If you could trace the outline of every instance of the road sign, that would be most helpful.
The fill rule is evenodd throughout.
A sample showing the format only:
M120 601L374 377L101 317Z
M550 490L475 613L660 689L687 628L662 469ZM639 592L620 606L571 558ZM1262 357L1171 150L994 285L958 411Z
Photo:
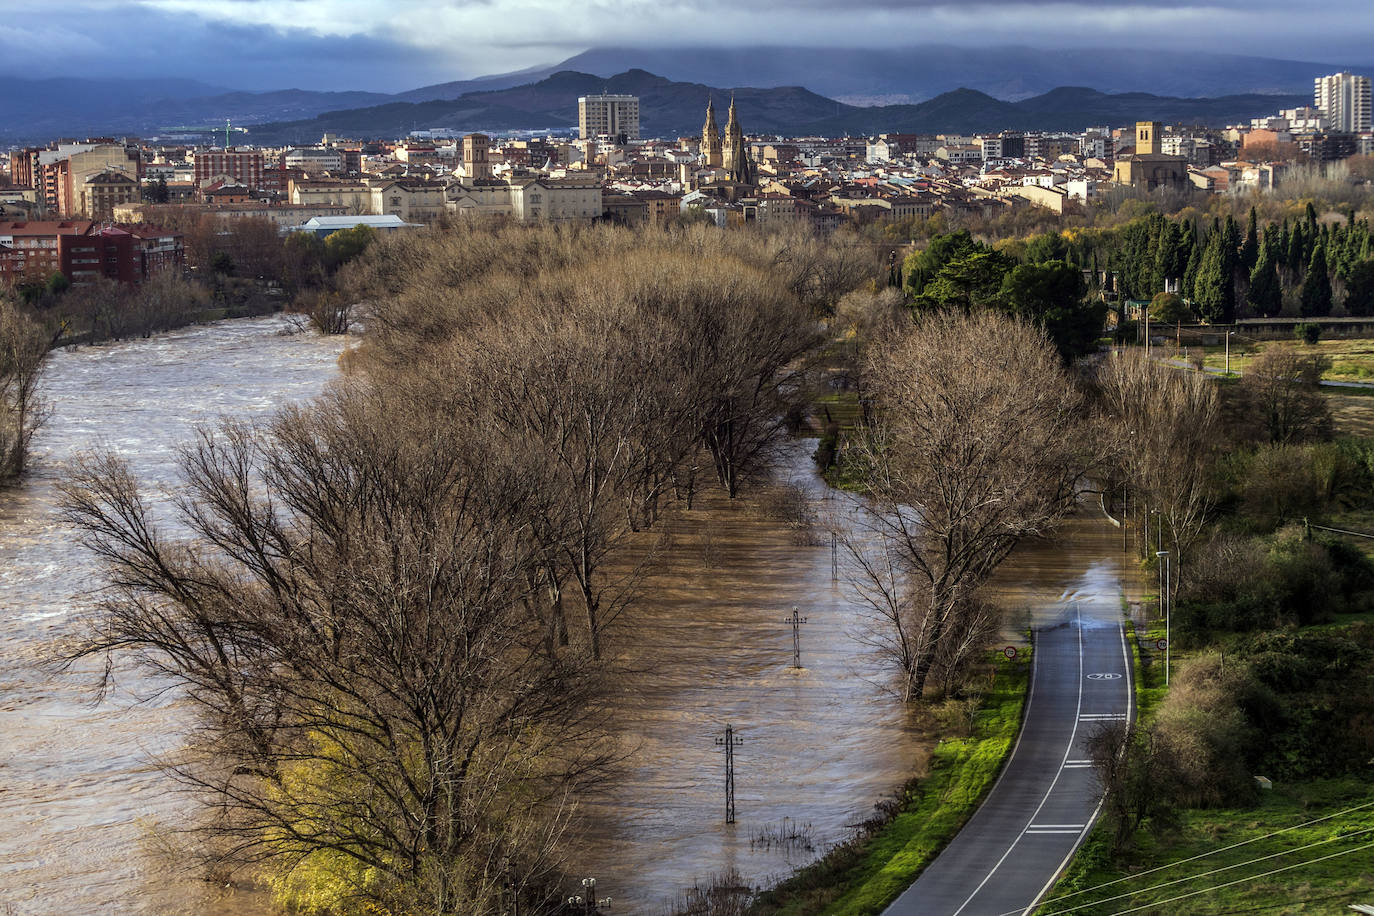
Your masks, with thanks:
M1004 656L1010 660L1014 660L1017 655L1017 649L1013 646L1007 646L1003 651Z
M1168 647L1168 643L1167 639L1161 638L1156 641L1156 646L1159 651L1165 651Z

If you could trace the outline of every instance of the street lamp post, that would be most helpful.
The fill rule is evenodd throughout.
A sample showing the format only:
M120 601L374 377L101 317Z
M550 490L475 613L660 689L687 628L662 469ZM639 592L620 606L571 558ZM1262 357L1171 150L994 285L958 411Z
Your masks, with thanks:
M1168 590L1169 576L1169 550L1157 550L1155 556L1162 561L1160 567L1161 589L1161 603L1165 612L1166 622L1165 651L1166 656L1165 677L1166 687L1169 683L1171 645L1170 640L1171 631L1170 624L1170 606Z
M1225 351L1225 374L1228 378L1231 372L1230 367L1230 337L1234 335L1235 331L1232 330L1227 332L1225 339L1226 348Z
M611 909L612 898L608 896L598 900L595 895L596 879L592 877L582 878L583 893L572 895L567 898L567 903L570 910L575 913L594 914L603 909Z

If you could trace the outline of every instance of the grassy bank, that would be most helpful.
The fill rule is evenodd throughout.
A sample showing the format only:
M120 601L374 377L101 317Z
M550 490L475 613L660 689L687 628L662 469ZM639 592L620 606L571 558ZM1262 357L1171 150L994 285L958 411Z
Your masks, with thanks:
M1244 374L1255 356L1268 349L1289 349L1305 354L1317 353L1331 359L1331 367L1323 375L1324 380L1367 382L1374 381L1374 340L1360 339L1332 338L1310 345L1297 341L1258 341L1233 339L1230 351L1230 371ZM1201 350L1205 355L1205 365L1214 368L1226 368L1226 352L1223 346L1189 347L1190 354ZM1321 319L1313 319L1317 324Z
M1353 777L1274 786L1255 808L1195 809L1182 812L1178 829L1160 836L1143 832L1127 866L1110 860L1107 850L1109 830L1096 828L1062 880L1037 911L1042 916L1065 912L1092 916L1132 911L1139 906L1141 913L1184 913L1217 916L1234 913L1313 914L1342 912L1346 903L1365 902L1374 889L1374 848L1358 849L1374 841L1374 794L1367 783ZM1334 855L1327 860L1262 877L1253 876Z
M997 655L991 663L992 680L980 707L970 736L943 740L932 753L928 775L905 786L895 813L883 825L835 848L825 857L759 897L749 912L756 914L859 916L878 913L907 887L971 816L998 775L1019 730L1029 677L1031 652L1022 650L1014 662Z
M1111 825L1100 821L1037 912L1038 916L1099 916L1128 913L1212 916L1258 912L1280 916L1335 913L1374 894L1374 844L1374 821L1374 788L1357 776L1273 783L1273 789L1260 791L1256 806L1181 809L1175 826L1163 831L1141 828L1127 857L1111 855ZM1137 673L1137 698L1141 720L1147 723L1166 695L1161 664L1143 664L1138 644L1132 639ZM1316 632L1345 628L1365 615L1349 615L1340 622L1307 628Z

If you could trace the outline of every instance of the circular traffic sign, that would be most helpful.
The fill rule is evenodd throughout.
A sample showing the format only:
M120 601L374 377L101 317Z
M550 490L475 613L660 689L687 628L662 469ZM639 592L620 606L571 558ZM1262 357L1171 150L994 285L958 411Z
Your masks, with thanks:
M1156 641L1156 646L1159 651L1163 651L1167 649L1168 645L1168 640L1161 638Z
M1010 660L1014 660L1017 655L1017 649L1013 646L1007 646L1003 651L1004 656Z

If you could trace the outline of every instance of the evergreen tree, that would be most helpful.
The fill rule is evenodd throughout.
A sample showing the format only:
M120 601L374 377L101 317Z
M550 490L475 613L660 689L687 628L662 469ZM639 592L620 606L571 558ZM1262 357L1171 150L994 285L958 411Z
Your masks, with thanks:
M1275 263L1270 254L1268 244L1260 247L1258 260L1250 276L1250 285L1246 301L1258 317L1274 317L1280 313L1282 305L1282 289L1278 276Z
M1253 205L1250 209L1247 230L1240 253L1240 262L1246 272L1252 272L1258 262L1259 254L1259 239L1256 210Z
M1234 303L1230 298L1233 288L1230 276L1225 273L1226 259L1224 254L1225 236L1222 231L1214 231L1209 237L1199 264L1194 287L1194 309L1204 322L1215 324L1229 321Z
M1224 321L1229 322L1233 320L1237 301L1237 286L1240 279L1240 256L1241 238L1237 222L1228 214L1224 227L1224 242L1221 253L1222 257L1222 275L1226 280ZM1244 278L1248 282L1248 269L1244 273Z
M1320 317L1329 315L1332 307L1332 290L1325 253L1321 246L1317 246L1314 250L1300 293L1300 303L1302 317Z
M1198 227L1194 223L1191 235L1193 240L1184 272L1182 294L1185 300L1192 301L1196 299L1196 279L1200 266L1205 243L1201 237Z
M1155 254L1153 285L1155 292L1164 290L1168 281L1181 279L1175 268L1180 253L1181 237L1178 224L1169 220L1161 231Z
M1349 315L1361 317L1374 315L1374 260L1364 260L1353 266L1347 279L1347 296L1344 305Z
M1285 255L1285 264L1292 277L1296 278L1302 269L1305 262L1304 254L1305 246L1301 224L1296 224L1288 235L1288 243Z

